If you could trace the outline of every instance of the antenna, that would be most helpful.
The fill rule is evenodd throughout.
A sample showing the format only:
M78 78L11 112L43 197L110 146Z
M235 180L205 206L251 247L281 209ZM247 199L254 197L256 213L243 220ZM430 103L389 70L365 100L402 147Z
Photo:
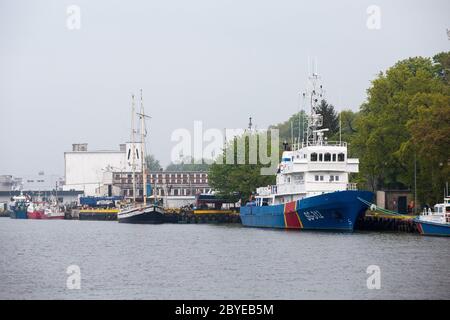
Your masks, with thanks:
M249 121L248 128L250 132L252 129L252 117L249 117Z
M294 143L294 139L293 134L294 136L293 131L293 121L290 122L291 126L291 150L293 150Z
M323 125L323 116L316 113L318 109L323 96L323 88L321 84L319 84L320 78L317 73L313 73L309 78L309 87L306 94L310 104L310 114L308 117L308 127L306 135L306 143L316 144L317 136L317 129Z
M341 147L342 143L342 128L341 117L342 113L341 100L341 92L339 92L338 100L339 104L338 108L339 110L339 144Z

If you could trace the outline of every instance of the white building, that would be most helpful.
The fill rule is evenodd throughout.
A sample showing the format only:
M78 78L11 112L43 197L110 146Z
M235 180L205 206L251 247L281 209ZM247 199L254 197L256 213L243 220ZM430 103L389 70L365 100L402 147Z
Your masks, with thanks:
M119 150L105 151L101 150L89 151L86 144L73 144L73 148L71 152L64 152L65 170L65 184L62 190L71 190L84 191L84 195L95 195L97 190L103 183L104 175L106 172L127 171L132 171L133 155L131 142L125 144L121 144ZM140 170L141 154L141 147L140 143L135 143L134 153L135 157L134 160L136 171Z
M63 185L64 181L60 176L56 175L49 175L44 173L46 172L42 171L36 174L24 175L20 177L14 177L11 175L0 175L0 191L47 191L56 189L60 190L62 185Z
M64 180L60 176L56 175L49 175L44 173L46 172L42 171L37 174L33 175L26 175L21 177L21 183L20 190L27 191L44 191L53 190L58 189L56 190L61 190L61 186L64 184Z

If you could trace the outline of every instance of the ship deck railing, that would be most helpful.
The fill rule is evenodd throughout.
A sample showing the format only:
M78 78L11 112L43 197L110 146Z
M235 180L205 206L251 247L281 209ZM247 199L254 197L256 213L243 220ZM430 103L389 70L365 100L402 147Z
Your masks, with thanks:
M339 141L327 141L317 142L307 141L309 142L295 143L293 145L293 150L297 150L305 147L312 146L332 146L343 147L347 147L347 142Z
M347 187L346 188L347 190L356 191L358 190L357 185L357 183L347 183Z

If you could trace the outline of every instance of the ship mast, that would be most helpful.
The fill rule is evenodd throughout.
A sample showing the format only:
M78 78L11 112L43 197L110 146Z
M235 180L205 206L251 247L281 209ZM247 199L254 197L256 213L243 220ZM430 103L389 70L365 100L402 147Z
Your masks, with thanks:
M140 113L137 114L140 116L141 124L141 162L142 166L143 188L143 202L144 206L146 206L147 200L147 169L145 157L146 155L145 139L147 132L146 133L145 122L145 118L149 118L149 116L145 115L144 110L142 94L142 88L140 91L140 102L141 104Z
M133 198L133 203L135 203L136 197L136 168L135 159L136 155L135 138L135 105L134 94L132 94L132 106L131 129L132 127L131 136L131 144L132 164L132 168Z
M306 93L302 95L305 99L309 100L310 110L310 114L307 118L308 122L308 126L306 130L306 137L305 142L306 146L320 144L323 138L323 132L329 129L319 129L323 124L323 116L316 113L318 110L323 97L323 88L321 84L319 84L320 78L316 72L313 72L309 79L309 86Z

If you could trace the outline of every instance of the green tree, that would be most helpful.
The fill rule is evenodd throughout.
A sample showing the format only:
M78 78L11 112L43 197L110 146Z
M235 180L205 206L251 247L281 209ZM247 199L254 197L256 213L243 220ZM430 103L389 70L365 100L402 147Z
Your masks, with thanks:
M323 119L323 123L322 128L326 128L330 130L326 133L326 137L331 137L337 133L338 133L339 129L339 124L338 115L333 105L329 104L326 100L322 100L320 104L316 109L315 112L318 114L322 115Z
M434 56L433 59L435 63L434 68L435 66L435 73L448 85L450 85L450 52L443 52Z
M270 128L278 129L280 138L280 147L282 147L282 143L285 142L291 143L292 139L298 142L298 139L303 140L304 131L307 129L307 113L303 110L294 114L286 121L269 127ZM322 128L327 128L330 130L326 133L326 137L330 138L335 136L339 131L339 120L338 115L333 105L329 104L326 100L322 100L320 104L315 111L323 116L323 124Z
M426 122L436 118L437 113L444 118L446 114L440 113L441 108L448 107L449 86L445 77L448 53L438 54L440 61L422 57L410 58L399 62L372 81L372 85L368 90L368 101L361 106L359 115L355 118L354 135L350 138L351 148L360 159L360 180L366 182L371 191L386 188L414 188L414 167L422 179L436 175L438 170L440 175L447 173L443 179L448 179L448 171L438 169L439 163L443 163L442 167L446 166L445 156L432 160L425 156L426 144L432 141L418 138L425 136L423 130ZM432 188L418 186L419 201L428 201L437 197L436 191ZM430 136L437 138L443 133L429 124L427 130L434 132ZM449 146L441 142L434 144L444 155ZM440 130L445 132L448 128L449 122L440 124ZM435 179L434 183L441 184Z
M418 167L417 177L418 181L418 198L427 203L436 203L442 201L443 187L450 177L450 96L437 93L432 94L425 94L422 98L426 99L426 103L418 103L415 117L408 121L407 127L411 134L411 139L402 145L401 153L405 162L411 163L411 154L414 154L414 158ZM413 105L422 100L418 99L414 101Z
M279 129L280 144L280 148L284 142L292 143L292 139L297 140L302 137L302 132L306 129L307 121L306 115L304 111L302 111L292 115L287 121L274 125L270 126L269 129ZM284 149L279 149L282 150Z
M226 146L226 152L220 156L220 160L210 166L208 173L209 184L219 193L221 197L228 198L235 198L235 194L238 193L241 200L245 203L253 192L255 192L257 187L271 185L275 183L275 176L261 175L261 168L266 166L260 163L259 156L256 164L250 164L249 157L250 136L256 135L257 142L262 137L257 133L250 134L245 134L236 138ZM239 157L237 152L239 143L245 144L245 161ZM234 159L233 164L227 164L226 159L228 152L232 154ZM269 143L266 150L259 150L259 142L257 152L267 152L266 154L270 155L272 151ZM240 160L244 163L239 164ZM270 141L270 135L268 141Z
M166 167L166 171L174 171L178 172L183 171L202 171L206 172L209 168L209 164L205 161L203 159L201 163L195 163L194 159L190 157L187 158L183 159L184 160L180 163L171 163Z
M159 160L157 160L154 156L150 154L145 157L146 164L149 171L160 171L161 167Z

